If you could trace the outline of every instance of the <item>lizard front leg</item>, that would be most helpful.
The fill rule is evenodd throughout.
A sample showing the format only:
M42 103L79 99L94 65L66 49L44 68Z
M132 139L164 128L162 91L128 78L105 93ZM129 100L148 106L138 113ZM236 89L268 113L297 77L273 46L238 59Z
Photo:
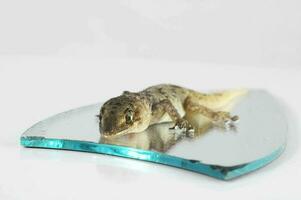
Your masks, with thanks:
M170 101L171 100L166 99L161 101L160 102L153 105L152 110L152 115L154 120L159 121L160 117L161 119L165 113L169 113L168 114L170 117L175 123L174 127L170 128L176 131L177 130L179 130L186 135L190 136L188 137L193 137L194 133L194 129L192 126L186 119L182 118L176 109Z
M197 100L196 100L191 97L187 97L184 104L184 108L187 114L188 113L199 113L206 117L216 126L224 128L227 130L235 127L234 123L236 123L239 119L239 117L237 116L231 116L229 112L219 111L214 111L202 105L197 103Z

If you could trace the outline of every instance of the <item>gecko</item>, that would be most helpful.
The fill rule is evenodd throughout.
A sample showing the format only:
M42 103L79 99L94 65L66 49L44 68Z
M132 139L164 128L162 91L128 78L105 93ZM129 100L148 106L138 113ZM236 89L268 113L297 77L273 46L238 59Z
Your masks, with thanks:
M200 114L210 120L214 126L221 127L227 130L235 126L234 124L238 122L240 116L232 115L228 112L217 110L219 103L230 100L245 93L245 90L230 91L211 93L204 93L172 84L161 84L159 85L151 86L139 92L133 92L125 91L119 96L110 99L101 106L98 117L99 117L99 125L102 136L108 138L119 136L123 136L130 133L137 133L145 131L149 126L164 122L174 122L170 129L180 131L182 135L192 138L194 137L197 130L188 116Z

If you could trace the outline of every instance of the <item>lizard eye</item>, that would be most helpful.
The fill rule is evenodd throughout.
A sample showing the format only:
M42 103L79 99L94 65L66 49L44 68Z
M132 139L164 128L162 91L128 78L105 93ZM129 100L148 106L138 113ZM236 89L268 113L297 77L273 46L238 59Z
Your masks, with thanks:
M127 110L125 115L126 123L129 124L133 123L133 114L134 114L132 110Z

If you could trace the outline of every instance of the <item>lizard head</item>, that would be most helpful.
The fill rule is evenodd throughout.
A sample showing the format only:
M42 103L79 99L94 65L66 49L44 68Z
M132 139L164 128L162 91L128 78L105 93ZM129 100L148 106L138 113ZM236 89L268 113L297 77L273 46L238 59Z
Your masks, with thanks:
M128 133L135 133L144 131L149 125L151 116L151 110L149 105L146 100L136 95L127 93L127 95L124 94L120 96L111 99L104 103L100 110L99 120L100 131L103 137L119 136L124 135Z

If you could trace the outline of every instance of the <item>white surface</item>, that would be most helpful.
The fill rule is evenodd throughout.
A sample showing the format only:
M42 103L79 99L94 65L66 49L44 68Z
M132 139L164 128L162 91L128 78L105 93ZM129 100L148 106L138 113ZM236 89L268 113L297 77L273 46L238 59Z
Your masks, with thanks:
M301 96L299 90L301 82L301 26L300 1L186 1L164 1L159 4L131 0L108 3L65 1L53 1L46 3L39 1L0 1L0 122L0 199L54 199L119 198L143 199L166 198L185 199L189 198L232 199L300 199L301 161L299 127L301 115ZM202 90L243 87L264 88L282 99L289 121L289 135L287 149L281 157L270 165L254 173L230 182L223 182L201 175L174 168L115 157L84 153L22 148L19 144L19 135L36 122L47 117L62 111L100 101L119 94L124 90L138 90L150 85L164 82L174 83Z

